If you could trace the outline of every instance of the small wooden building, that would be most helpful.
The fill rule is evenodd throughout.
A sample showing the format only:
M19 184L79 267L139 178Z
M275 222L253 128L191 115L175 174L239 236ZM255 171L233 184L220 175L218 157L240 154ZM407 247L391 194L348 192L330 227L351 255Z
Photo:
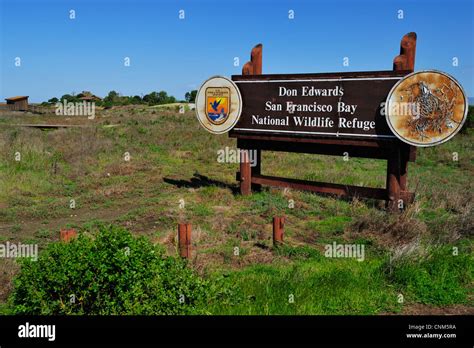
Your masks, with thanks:
M95 101L99 101L103 100L99 97L95 95L86 95L79 98L79 99L83 101L91 102Z
M17 97L5 98L7 102L7 108L12 111L27 111L28 109L28 96L15 96Z

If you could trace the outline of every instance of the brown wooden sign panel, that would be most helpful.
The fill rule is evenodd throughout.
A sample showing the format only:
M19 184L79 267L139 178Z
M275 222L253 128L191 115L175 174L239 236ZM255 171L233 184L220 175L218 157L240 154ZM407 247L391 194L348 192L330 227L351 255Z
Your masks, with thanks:
M231 136L242 134L278 135L289 137L333 137L343 139L349 138L386 140L395 139L386 122L385 118L380 112L389 92L396 82L406 75L408 71L381 71L375 72L313 74L275 75L238 75L232 76L240 90L243 101L243 110L239 120L231 132Z
M258 44L252 49L250 59L242 68L242 75L236 75L231 78L238 85L243 101L243 109L239 121L229 133L230 137L237 138L237 146L244 151L237 178L240 182L240 192L244 195L250 194L253 189L260 189L262 185L279 186L341 196L354 196L387 200L387 206L394 211L399 210L414 199L414 194L408 191L407 183L408 161L414 161L416 156L416 148L400 141L389 129L385 117L380 114L381 103L385 101L392 87L399 80L414 70L417 35L412 32L403 36L400 45L400 53L393 61L393 71L350 72L334 73L278 75L262 75L262 45ZM341 156L346 153L353 157L387 159L387 177L385 189L316 182L270 176L261 174L261 151L279 151L309 153ZM256 150L257 165L252 168L248 159L248 150ZM307 122L295 122L294 116L325 119ZM258 122L261 117L271 119L280 119L288 117L288 122ZM288 102L292 104L314 105L300 108L289 113ZM330 110L317 109L317 105L332 105ZM364 129L364 121L369 121L369 129ZM356 118L362 122L361 127L357 126ZM281 109L271 106L281 103Z

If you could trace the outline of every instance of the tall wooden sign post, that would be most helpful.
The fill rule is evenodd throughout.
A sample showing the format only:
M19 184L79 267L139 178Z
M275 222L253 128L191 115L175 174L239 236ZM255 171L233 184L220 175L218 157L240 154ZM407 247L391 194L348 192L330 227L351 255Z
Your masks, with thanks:
M236 138L243 157L237 177L240 182L240 190L243 195L251 194L252 188L256 189L261 185L278 186L342 196L355 196L386 200L389 208L395 210L413 201L414 194L408 191L407 182L408 162L416 160L416 148L398 140L388 128L378 106L387 96L393 85L399 80L414 70L416 43L416 33L408 33L402 38L400 53L393 61L393 70L387 71L278 75L262 75L262 44L257 45L252 49L250 61L243 66L242 75L235 75L231 78L239 87L244 103L244 109L238 122L229 133L230 137ZM344 156L383 159L387 160L387 177L385 189L317 182L261 175L261 154L263 150ZM306 103L314 93L317 97L322 90L323 97L338 108L327 105L320 105L315 101L299 114L296 103ZM250 167L249 150L256 150L256 166ZM297 117L284 116L288 110ZM313 117L326 113L327 117ZM285 105L286 110L282 112L281 105ZM307 131L316 127L318 131Z

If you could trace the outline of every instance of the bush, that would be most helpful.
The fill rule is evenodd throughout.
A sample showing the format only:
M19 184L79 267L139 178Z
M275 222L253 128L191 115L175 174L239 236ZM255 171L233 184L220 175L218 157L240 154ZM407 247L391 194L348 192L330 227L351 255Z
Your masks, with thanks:
M469 105L468 109L468 113L467 118L461 130L459 131L462 133L467 133L470 128L471 130L474 126L474 106L470 105Z
M218 295L217 287L199 277L180 259L164 256L161 251L145 238L135 238L127 231L118 227L101 225L95 238L82 234L75 240L69 243L51 243L36 261L26 260L22 263L21 271L14 281L14 289L11 299L14 314L82 314L109 315L132 314L202 314L208 302Z

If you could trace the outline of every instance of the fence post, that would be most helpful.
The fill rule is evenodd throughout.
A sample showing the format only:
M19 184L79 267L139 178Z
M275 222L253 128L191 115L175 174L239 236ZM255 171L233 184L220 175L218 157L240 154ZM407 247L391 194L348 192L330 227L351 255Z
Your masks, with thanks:
M179 223L178 226L178 239L179 253L181 257L188 259L191 257L191 233L192 229L191 224Z
M276 247L282 244L283 244L283 240L284 228L285 218L283 217L273 217L273 245Z
M251 195L252 189L261 190L261 185L251 183L252 179L251 178L254 174L259 175L261 174L261 149L241 149L242 156L240 166L240 191L242 195ZM244 64L242 71L242 75L262 75L262 54L263 44L257 44L251 51L250 60ZM256 150L256 166L253 168L250 167L249 154L249 150Z
M400 45L400 54L394 58L393 65L393 70L407 70L413 72L415 64L416 46L417 36L415 32L411 32L403 36ZM404 147L402 154L401 152L400 175L400 191L408 191L407 185L408 169L408 163L410 150L416 152L416 148L412 146ZM408 202L404 202L404 206L405 204Z
M60 232L60 241L63 242L68 242L77 236L77 233L75 229L61 229Z

